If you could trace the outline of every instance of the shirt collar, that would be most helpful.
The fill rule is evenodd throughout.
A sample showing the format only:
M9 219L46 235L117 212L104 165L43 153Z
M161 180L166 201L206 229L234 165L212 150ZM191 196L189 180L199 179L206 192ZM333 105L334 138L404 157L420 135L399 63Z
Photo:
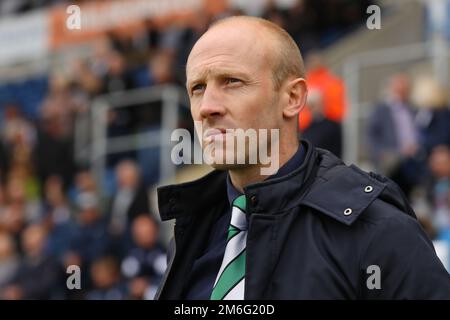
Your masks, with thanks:
M298 149L295 154L273 175L269 176L266 180L277 178L284 176L290 173L300 166L303 162L305 156L305 152L304 148L300 142ZM228 200L231 205L235 198L243 194L234 187L231 181L229 174L227 174L227 190Z

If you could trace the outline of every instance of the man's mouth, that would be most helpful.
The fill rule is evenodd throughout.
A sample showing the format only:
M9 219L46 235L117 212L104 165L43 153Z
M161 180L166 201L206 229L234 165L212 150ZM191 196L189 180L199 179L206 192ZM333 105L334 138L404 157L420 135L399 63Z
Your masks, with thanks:
M206 130L204 134L204 138L205 142L210 142L218 138L224 137L226 133L226 129L224 128L210 128Z

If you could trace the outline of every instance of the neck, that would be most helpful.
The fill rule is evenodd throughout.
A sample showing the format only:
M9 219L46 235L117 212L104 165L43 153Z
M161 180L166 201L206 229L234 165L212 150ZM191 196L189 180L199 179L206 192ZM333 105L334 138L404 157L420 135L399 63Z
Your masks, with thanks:
M257 183L263 181L267 178L267 175L262 175L261 172L262 164L252 165L238 168L229 169L229 175L232 183L235 188L243 194L243 188L251 184ZM299 146L299 143L296 137L295 143L280 145L279 156L279 165L280 169L287 161L289 161L297 151Z

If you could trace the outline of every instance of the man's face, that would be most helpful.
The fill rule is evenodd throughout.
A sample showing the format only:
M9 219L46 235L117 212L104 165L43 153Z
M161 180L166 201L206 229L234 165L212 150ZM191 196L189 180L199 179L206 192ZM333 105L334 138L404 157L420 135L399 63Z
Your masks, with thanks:
M274 87L272 70L273 60L270 50L271 43L274 51L273 41L269 41L267 33L263 33L255 27L240 23L227 23L215 27L207 32L196 44L192 50L187 63L187 88L190 99L193 120L202 124L203 135L197 130L203 149L214 146L218 139L224 141L223 154L236 151L236 142L233 150L227 147L227 139L222 133L204 137L213 131L229 129L269 129L280 128L282 117L282 112L279 106L279 96ZM257 146L253 146L250 151L246 151L246 160L249 153L257 152ZM234 165L216 165L212 167L228 169Z
M408 78L406 76L402 75L396 75L391 81L391 89L396 97L398 99L403 102L405 102L408 100L409 96L410 87Z

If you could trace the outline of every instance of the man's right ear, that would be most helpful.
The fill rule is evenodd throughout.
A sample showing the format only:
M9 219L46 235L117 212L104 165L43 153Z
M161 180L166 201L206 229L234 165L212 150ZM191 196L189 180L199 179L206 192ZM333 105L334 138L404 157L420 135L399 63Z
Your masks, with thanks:
M308 89L307 91L307 85L305 79L301 78L297 78L292 80L288 83L286 88L289 98L288 104L283 111L283 115L288 118L297 117L298 113L302 110L306 103Z

